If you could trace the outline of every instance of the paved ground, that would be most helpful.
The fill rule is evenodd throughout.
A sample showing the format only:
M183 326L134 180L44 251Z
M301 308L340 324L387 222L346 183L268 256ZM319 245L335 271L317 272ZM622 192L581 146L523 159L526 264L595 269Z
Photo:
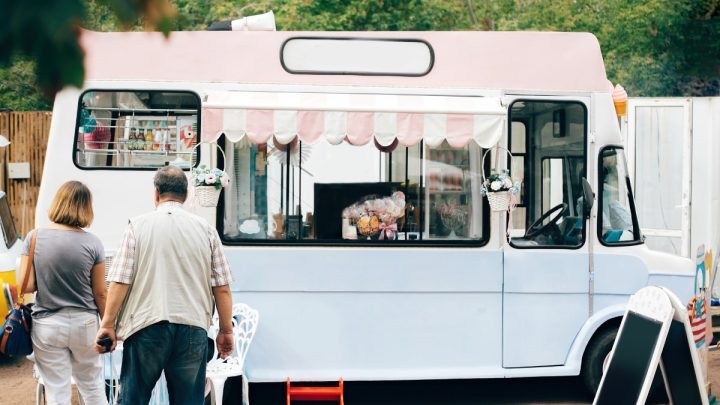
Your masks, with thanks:
M506 404L591 404L591 399L586 394L579 378L537 378L533 379L482 380L429 382L380 383L347 383L346 388L346 405L390 405L445 404L449 405ZM0 387L2 387L3 405L33 405L36 383L32 376L32 364L24 359L0 359ZM251 388L251 401L253 405L280 405L285 403L283 384L254 384ZM720 350L710 354L710 380L716 391L720 390ZM240 384L231 384L227 389L227 394L233 397L239 394L234 389Z

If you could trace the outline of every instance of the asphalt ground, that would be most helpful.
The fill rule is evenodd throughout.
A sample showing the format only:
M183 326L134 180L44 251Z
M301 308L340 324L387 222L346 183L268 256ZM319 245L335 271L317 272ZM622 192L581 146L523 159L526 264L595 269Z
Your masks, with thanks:
M494 379L476 380L389 382L345 382L345 404L350 405L427 405L530 404L592 404L592 399L586 391L579 377L555 377L549 378ZM24 358L16 359L1 358L0 363L0 387L2 391L2 398L0 402L4 405L30 405L35 403L35 394L36 382L32 376L32 363ZM251 385L250 392L251 405L285 405L285 383L256 383ZM711 386L720 391L720 351L710 352L709 365ZM239 379L230 380L226 387L226 403L240 404L241 386ZM302 402L303 405L318 405L327 403ZM76 398L73 403L78 403Z

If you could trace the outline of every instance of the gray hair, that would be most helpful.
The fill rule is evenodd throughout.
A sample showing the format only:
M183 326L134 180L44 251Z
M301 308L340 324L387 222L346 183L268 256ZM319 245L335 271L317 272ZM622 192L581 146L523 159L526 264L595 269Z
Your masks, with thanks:
M188 182L184 172L177 166L170 165L160 168L155 174L153 182L156 189L161 197L174 196L184 202L187 196Z

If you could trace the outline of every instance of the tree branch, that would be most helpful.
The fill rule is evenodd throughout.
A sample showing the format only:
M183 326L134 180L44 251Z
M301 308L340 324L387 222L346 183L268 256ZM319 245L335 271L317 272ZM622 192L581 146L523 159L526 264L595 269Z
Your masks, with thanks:
M472 0L467 0L466 3L470 16L473 25L477 26L479 22L474 10L474 6L473 5Z

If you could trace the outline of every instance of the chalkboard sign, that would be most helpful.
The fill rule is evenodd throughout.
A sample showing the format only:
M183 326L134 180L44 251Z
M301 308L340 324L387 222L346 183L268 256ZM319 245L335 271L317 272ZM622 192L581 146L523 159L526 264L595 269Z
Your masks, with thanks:
M688 316L683 304L670 290L658 287L645 287L631 297L606 368L593 404L598 405L636 405L645 404L655 372L660 364L668 395L674 404L689 404L708 405L708 399L701 377L699 359L695 348Z
M674 320L670 327L662 355L664 377L668 386L668 394L673 404L702 404L702 393L698 388L697 379L698 377L694 371L691 349L689 346L683 323Z
M691 325L684 304L669 290L662 288L669 297L675 311L673 317L662 354L663 372L667 386L668 396L674 404L708 404L707 392L705 392L699 357L693 338Z
M614 347L611 361L605 373L602 384L595 401L599 405L633 405L637 403L647 376L650 371L653 358L662 329L663 322L629 311L617 336L617 341ZM658 368L656 363L652 370Z

